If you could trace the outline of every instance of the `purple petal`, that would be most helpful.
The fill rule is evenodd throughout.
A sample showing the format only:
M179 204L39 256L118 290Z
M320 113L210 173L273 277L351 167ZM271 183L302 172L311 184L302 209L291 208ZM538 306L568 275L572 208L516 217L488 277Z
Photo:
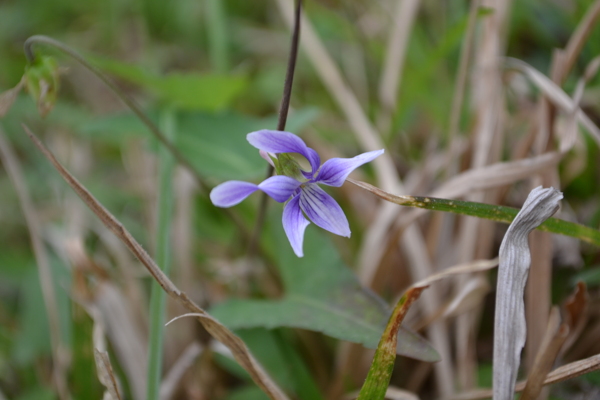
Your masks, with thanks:
M362 165L373 160L383 153L384 149L361 154L352 158L334 158L327 161L322 165L316 178L316 182L325 184L331 186L337 187L341 186L352 171Z
M259 186L252 183L240 181L228 181L217 186L210 192L210 198L214 206L226 208L238 204L251 194L258 190Z
M261 130L247 134L247 139L251 145L261 150L272 153L298 153L305 157L309 162L312 169L312 173L316 172L320 165L320 158L316 151L308 147L301 138L289 132L266 130Z
M309 219L318 226L333 233L341 236L350 237L351 233L347 219L343 211L336 201L317 185L313 183L306 183L302 189L300 197L300 206Z
M303 242L304 232L309 223L303 215L299 203L301 195L297 195L288 202L284 208L282 219L284 230L295 253L299 257L303 257Z
M295 179L287 176L279 175L277 176L273 176L267 179L258 185L258 188L267 194L276 201L281 203L286 201L300 185L302 183Z

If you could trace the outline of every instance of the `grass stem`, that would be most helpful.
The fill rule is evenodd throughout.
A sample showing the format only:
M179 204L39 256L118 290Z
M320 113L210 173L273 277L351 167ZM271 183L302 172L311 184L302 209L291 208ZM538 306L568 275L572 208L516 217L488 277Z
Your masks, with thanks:
M164 147L160 147L158 165L158 187L156 245L156 251L155 258L165 275L169 276L170 264L170 240L173 200L172 179L175 161L171 153ZM148 365L147 400L159 400L163 356L164 330L166 307L166 294L157 282L153 281L151 291L150 308ZM161 112L160 126L169 140L174 140L176 129L175 114L172 109L168 108Z

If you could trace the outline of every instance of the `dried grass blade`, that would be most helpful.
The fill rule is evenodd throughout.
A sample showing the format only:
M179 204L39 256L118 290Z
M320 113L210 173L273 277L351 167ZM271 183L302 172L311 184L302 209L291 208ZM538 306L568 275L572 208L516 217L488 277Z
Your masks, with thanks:
M149 255L143 248L113 215L82 185L59 163L54 156L44 145L24 124L24 129L36 146L52 164L71 187L108 228L129 248L166 292L190 311L203 315L198 317L200 321L210 334L229 348L240 365L245 368L257 385L273 400L287 400L288 398L284 393L267 374L250 352L242 340L192 301L187 295L179 290L173 283L160 269Z
M166 400L171 399L175 393L179 383L184 374L193 364L197 357L201 355L204 349L200 343L196 342L193 342L185 348L182 354L171 368L161 383L160 390L160 400Z
M420 4L420 0L401 0L397 1L396 10L393 21L393 27L388 40L384 66L379 87L379 98L388 113L391 115L396 108L398 91L400 84L403 70L403 66L410 36L410 32Z
M600 0L596 0L588 9L585 15L570 38L568 43L564 50L562 67L558 79L561 84L567 77L569 72L576 61L587 39L592 32L600 16Z
M554 307L550 315L546 331L538 350L533 366L529 374L525 388L519 400L536 400L543 388L543 383L567 337L570 330L568 325L560 322L560 315L558 308Z
M549 78L526 63L520 60L512 58L507 58L506 66L523 72L548 98L553 104L567 112L572 112L577 109L576 116L579 121L588 131L600 147L600 130L595 124L574 102L566 93Z
M95 348L94 351L94 357L97 369L98 378L102 385L105 386L112 399L113 400L121 400L121 397L118 388L117 382L114 375L107 351L100 351Z
M548 374L544 382L544 386L560 382L586 374L600 369L600 354L598 354L588 358L571 363L557 368ZM480 389L457 394L450 397L450 400L473 400L486 399L492 397L492 389ZM527 381L520 381L515 387L515 392L521 392L525 387Z
M493 382L494 400L508 400L513 398L521 351L525 342L526 331L523 296L531 260L528 239L529 233L557 211L559 207L559 200L563 197L561 192L553 188L544 189L537 186L529 195L522 208L508 229L501 245L499 255L500 260L496 298L496 305L494 335Z

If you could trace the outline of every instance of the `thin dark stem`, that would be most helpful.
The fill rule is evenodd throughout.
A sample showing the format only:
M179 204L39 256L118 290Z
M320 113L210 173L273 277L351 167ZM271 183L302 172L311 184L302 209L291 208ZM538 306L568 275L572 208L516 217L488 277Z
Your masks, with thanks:
M156 139L169 150L178 163L188 170L193 176L199 187L206 194L208 191L207 186L198 172L176 147L165 136L149 117L148 118L134 100L125 93L105 74L99 69L90 63L82 56L77 52L61 42L46 36L40 35L36 35L28 38L24 44L24 51L29 63L35 62L35 54L32 48L35 43L41 43L49 45L61 51L75 60L95 75L115 93L133 112L146 126ZM250 237L242 221L233 213L229 210L225 209L224 211L232 220L240 230L244 236Z
M291 96L292 89L295 69L297 60L298 48L300 33L300 21L302 0L297 0L295 15L294 27L291 42L291 46L289 56L282 100L280 105L278 122L277 126L277 130L282 131L285 129Z
M297 0L296 4L294 26L292 34L291 43L283 92L282 100L280 104L278 123L277 130L281 131L285 130L290 102L297 58L300 33L300 21L302 4L302 0ZM254 253L266 216L266 212L269 198L266 193L262 193L257 220L248 248L248 254L251 258ZM274 170L273 166L269 165L266 176L267 179L272 175Z

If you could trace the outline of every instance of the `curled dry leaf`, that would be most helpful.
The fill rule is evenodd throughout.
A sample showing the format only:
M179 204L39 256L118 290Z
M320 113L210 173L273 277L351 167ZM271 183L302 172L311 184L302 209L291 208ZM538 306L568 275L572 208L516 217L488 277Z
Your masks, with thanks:
M237 362L248 372L256 384L273 400L288 400L287 396L267 374L241 339L191 300L187 295L177 288L173 282L166 276L151 257L116 218L74 177L65 169L45 146L24 124L24 129L36 146L51 163L63 178L86 204L113 233L127 246L146 268L152 276L169 295L193 313L199 314L198 318L205 328L211 335L229 348Z
M561 192L553 188L544 189L540 186L532 190L522 208L508 228L501 245L499 255L500 262L498 274L494 335L493 382L494 400L508 400L513 398L521 351L525 342L526 332L523 295L531 261L531 257L528 242L529 233L541 224L559 209L559 200L563 197Z

